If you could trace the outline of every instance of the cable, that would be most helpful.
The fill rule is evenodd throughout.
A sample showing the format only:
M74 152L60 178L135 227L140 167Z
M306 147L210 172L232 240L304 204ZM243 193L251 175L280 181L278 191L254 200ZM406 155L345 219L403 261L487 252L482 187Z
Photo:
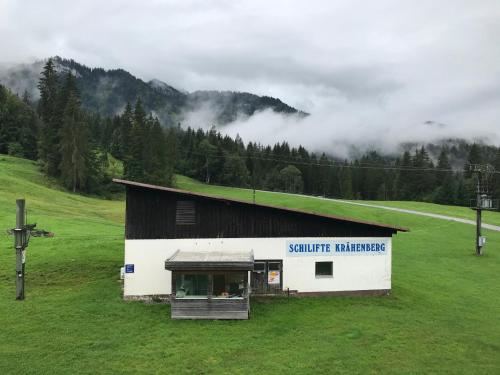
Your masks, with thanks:
M291 159L265 158L267 157L251 155L231 155L209 154L192 151L188 151L187 154L192 154L206 157L226 159L229 158L247 158L255 160L260 160L280 162L298 165L311 166L316 166L328 168L339 168L362 169L382 170L401 171L411 171L434 172L450 172L454 173L458 172L462 173L469 172L466 170L443 169L439 168L427 168L408 166L401 167L395 166L377 166L366 163L359 163L356 165L343 163L336 161L331 161L327 164L304 162ZM500 174L500 171L491 171L490 174ZM468 163L465 165L473 165Z

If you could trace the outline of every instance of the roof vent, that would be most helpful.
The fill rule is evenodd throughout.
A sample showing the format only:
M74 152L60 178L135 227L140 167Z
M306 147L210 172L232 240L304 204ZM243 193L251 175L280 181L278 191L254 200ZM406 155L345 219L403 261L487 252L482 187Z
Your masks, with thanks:
M176 225L196 225L196 220L195 201L177 201L176 210Z

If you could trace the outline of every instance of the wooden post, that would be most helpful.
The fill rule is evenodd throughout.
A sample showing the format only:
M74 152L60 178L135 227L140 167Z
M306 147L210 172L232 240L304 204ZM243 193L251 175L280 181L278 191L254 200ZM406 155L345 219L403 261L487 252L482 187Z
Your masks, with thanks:
M16 227L14 230L14 236L16 256L16 300L24 300L25 296L24 292L25 270L25 255L24 253L26 245L25 211L25 199L16 199Z

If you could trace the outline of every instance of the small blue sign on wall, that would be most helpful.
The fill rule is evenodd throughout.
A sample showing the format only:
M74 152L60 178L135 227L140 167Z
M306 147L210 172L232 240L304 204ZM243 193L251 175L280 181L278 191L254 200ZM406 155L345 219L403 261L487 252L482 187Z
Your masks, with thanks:
M125 267L125 273L134 273L135 268L134 265L135 264L126 264Z

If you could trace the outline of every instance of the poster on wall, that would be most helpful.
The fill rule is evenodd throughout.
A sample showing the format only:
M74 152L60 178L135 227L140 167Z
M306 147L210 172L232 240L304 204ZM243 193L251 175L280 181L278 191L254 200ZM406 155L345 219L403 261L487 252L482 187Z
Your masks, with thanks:
M280 284L280 271L269 271L268 274L268 284Z

